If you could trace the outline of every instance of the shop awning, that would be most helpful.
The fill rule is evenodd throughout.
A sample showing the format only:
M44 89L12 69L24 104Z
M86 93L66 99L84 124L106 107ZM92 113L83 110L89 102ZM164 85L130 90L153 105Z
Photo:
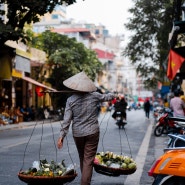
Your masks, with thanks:
M22 79L37 86L41 87L48 90L53 92L57 92L57 90L43 84L38 82L35 80L29 77L24 76L23 78L22 76Z

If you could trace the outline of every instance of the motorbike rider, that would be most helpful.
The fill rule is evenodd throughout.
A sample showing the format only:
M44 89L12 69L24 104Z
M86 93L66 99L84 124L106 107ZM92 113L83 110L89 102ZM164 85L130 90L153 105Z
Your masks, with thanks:
M114 104L114 108L115 110L112 116L115 120L116 118L116 114L117 112L121 112L121 116L126 119L126 109L128 104L127 103L124 97L122 96L118 96L117 99L116 103Z

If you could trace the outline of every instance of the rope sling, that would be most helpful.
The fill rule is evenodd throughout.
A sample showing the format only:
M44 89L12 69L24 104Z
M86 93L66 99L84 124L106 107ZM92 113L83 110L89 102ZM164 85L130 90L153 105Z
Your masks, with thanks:
M104 143L104 138L107 132L109 123L110 123L111 114L111 110L110 112L106 112L103 117L101 121L100 122L100 128L101 126L101 125L107 115L108 115L108 119L106 123L105 133L104 131L102 139L102 144L103 152L105 152ZM129 141L128 136L126 132L125 128L122 129L123 130L127 140L127 143L129 147L130 156L132 159L132 153ZM121 128L120 130L119 128L119 133L120 147L121 152L120 153L122 156L123 152L122 141Z
M73 169L70 173L65 173L64 171L64 175L60 176L55 176L54 173L54 168L52 175L46 176L32 175L25 175L23 169L25 165L25 162L27 150L29 145L31 141L31 139L34 135L34 131L35 131L37 126L40 125L39 122L36 121L35 125L34 125L30 136L27 143L23 154L23 158L22 165L18 174L19 179L29 185L40 185L44 184L51 185L60 185L64 184L69 183L73 180L74 180L77 175L75 167L76 166L71 156L69 149L69 142L67 136L66 137L67 149L68 155L72 163ZM41 157L42 145L44 133L44 126L45 122L44 119L41 123L41 133L39 145L39 161L42 161ZM54 134L54 130L52 124L52 120L49 121L51 122L49 122L52 133L52 137L55 150L55 157L56 165L58 160L57 150L57 146L55 140ZM62 128L62 124L60 120L60 122Z
M129 170L130 169L125 170L115 169L111 167L103 166L105 165L100 165L96 163L94 163L94 167L96 172L102 174L102 175L113 176L128 175L134 173L136 170L136 168ZM108 116L106 123L105 131L104 131L101 142L104 155L106 153L104 145L104 139L108 129L109 124L111 121L111 119L110 119L112 115L111 114L111 110L110 112L106 112L103 116L101 121L100 122L100 128L101 126L101 125L107 116ZM120 155L123 156L123 149L122 136L121 129L119 129L119 138L120 150ZM122 129L126 137L126 140L129 148L130 158L132 158L132 153L128 137L127 133L124 127L123 129Z

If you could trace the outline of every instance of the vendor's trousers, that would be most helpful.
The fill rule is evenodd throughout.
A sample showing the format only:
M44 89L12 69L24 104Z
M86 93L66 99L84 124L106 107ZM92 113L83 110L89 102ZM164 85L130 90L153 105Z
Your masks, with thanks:
M95 134L82 137L74 137L74 141L75 141L79 156L80 161L81 175L82 173L81 181L81 185L90 185L91 180L92 176L93 168L93 161L95 157L97 150L99 139L99 133L95 133Z

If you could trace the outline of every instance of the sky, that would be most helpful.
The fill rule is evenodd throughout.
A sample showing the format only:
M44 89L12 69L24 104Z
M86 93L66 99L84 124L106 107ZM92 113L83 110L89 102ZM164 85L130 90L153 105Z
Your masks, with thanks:
M125 35L126 30L123 25L127 22L127 18L130 16L127 10L132 7L132 0L87 0L83 1L81 0L77 0L77 3L74 3L74 4L67 7L67 17L75 19L77 21L83 21L89 23L93 23L97 25L101 24L105 26L109 31L109 32L112 36L115 35Z

